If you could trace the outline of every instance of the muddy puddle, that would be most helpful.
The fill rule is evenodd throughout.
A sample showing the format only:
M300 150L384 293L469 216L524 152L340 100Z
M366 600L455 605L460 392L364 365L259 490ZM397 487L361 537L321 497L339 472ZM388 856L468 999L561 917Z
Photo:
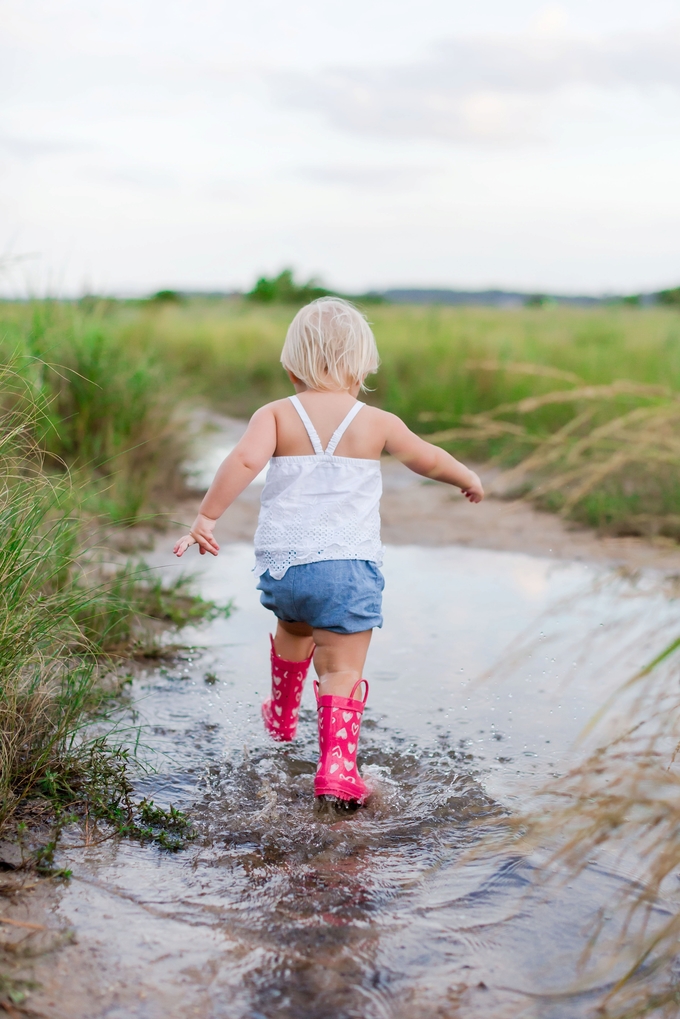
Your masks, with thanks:
M298 739L285 748L269 742L262 730L258 707L267 690L269 614L258 605L249 546L231 545L216 559L191 559L204 595L234 602L233 616L182 634L191 649L174 662L144 671L133 682L134 719L157 771L139 782L139 792L189 811L200 836L179 854L124 842L60 851L59 864L74 871L59 900L59 919L76 929L80 944L107 962L101 997L73 1016L331 1019L527 1016L543 1019L576 1019L590 1014L600 981L594 970L576 975L589 923L629 877L595 866L549 894L536 885L542 859L504 853L459 861L479 840L480 826L528 803L542 782L570 762L575 737L606 696L671 632L677 608L656 576L637 577L513 554L461 548L390 547L386 560L385 628L375 634L366 673L371 686L359 762L376 789L368 807L347 818L315 813L312 791L316 746L312 689L306 689ZM149 559L170 576L182 567L163 549ZM564 999L560 993L575 978L585 987L582 996Z

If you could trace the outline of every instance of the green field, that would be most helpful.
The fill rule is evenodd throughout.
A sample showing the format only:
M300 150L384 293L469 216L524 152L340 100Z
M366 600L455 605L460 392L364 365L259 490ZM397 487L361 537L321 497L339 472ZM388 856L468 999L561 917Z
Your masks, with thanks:
M566 372L587 383L608 383L620 377L680 389L680 313L662 309L641 310L615 306L590 311L554 306L535 309L511 310L377 305L366 307L378 344L383 365L369 385L376 388L370 400L402 416L414 428L423 412L439 414L446 422L552 388L564 379L559 373ZM195 302L145 312L127 319L129 334L144 348L161 349L213 403L232 413L249 414L263 401L289 392L278 361L286 329L295 309L285 307L258 308L243 302ZM487 370L471 362L488 361L531 363L546 369L546 376Z
M411 427L478 463L493 459L506 468L520 466L507 480L505 491L530 495L542 505L608 533L657 533L680 538L680 452L678 428L680 381L680 313L672 308L638 308L615 305L586 310L555 305L517 310L376 305L367 307L383 361L365 399L402 416ZM118 521L134 521L178 490L178 467L185 452L181 409L198 400L231 415L247 416L263 402L286 395L290 390L278 358L294 306L256 306L244 300L193 300L182 302L88 302L84 304L7 304L0 306L0 348L42 398L50 424L39 438L47 450L88 481L90 507Z

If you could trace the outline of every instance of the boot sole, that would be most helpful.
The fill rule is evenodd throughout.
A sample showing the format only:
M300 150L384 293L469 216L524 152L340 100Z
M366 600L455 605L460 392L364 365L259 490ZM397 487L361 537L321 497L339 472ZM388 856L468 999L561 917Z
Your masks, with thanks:
M319 813L351 814L365 806L365 802L360 802L355 799L349 800L334 795L326 794L321 794L315 797L316 806Z
M315 797L318 799L332 799L345 802L351 802L355 803L359 806L363 806L369 798L369 792L367 791L361 796L352 796L346 788L341 789L332 787L327 787L318 791L315 788Z

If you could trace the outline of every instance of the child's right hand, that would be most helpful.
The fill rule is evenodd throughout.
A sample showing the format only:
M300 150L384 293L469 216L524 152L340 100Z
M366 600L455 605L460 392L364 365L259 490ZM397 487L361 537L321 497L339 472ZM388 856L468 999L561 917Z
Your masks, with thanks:
M461 489L464 496L472 503L478 503L482 501L484 497L484 490L480 479L474 472L470 471L473 479L472 483Z
M213 536L213 530L217 521L199 513L189 533L178 540L173 549L175 555L181 557L190 545L198 544L201 556L210 551L213 556L218 556L219 546Z

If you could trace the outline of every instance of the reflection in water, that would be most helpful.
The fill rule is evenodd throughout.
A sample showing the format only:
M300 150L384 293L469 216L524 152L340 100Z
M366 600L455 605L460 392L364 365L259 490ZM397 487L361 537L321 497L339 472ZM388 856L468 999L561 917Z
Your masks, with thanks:
M654 588L635 590L625 581L595 584L596 576L584 567L565 567L521 556L461 549L390 549L387 564L386 627L377 635L366 673L372 685L362 739L361 768L376 790L367 807L348 817L315 810L312 790L317 745L311 691L306 691L298 739L290 746L274 745L262 733L258 705L266 690L268 614L258 606L248 548L232 547L218 561L198 562L206 595L235 598L239 611L186 638L203 646L135 680L134 701L159 769L140 783L140 793L190 809L200 838L179 855L124 843L62 853L76 877L63 894L61 913L77 928L81 942L105 938L111 958L127 980L145 989L138 1005L96 1014L306 1019L528 1016L543 1019L574 1019L592 1014L593 993L569 1000L553 994L575 978L591 989L602 983L596 972L577 975L587 927L612 899L624 879L595 867L549 894L535 882L539 860L500 853L468 858L483 826L501 825L508 808L526 803L533 787L568 759L569 744L592 712L645 649L637 638L650 620L672 622L671 608ZM588 652L575 675L573 661L594 629ZM498 678L482 684L473 680L493 666ZM533 635L510 654L506 649L526 633ZM208 671L219 678L214 685L203 680Z
M212 412L195 411L193 417L194 431L192 457L184 466L184 476L187 487L197 492L205 493L210 486L221 463L233 450L245 431L246 422ZM263 486L268 469L268 464L251 483L256 486Z

